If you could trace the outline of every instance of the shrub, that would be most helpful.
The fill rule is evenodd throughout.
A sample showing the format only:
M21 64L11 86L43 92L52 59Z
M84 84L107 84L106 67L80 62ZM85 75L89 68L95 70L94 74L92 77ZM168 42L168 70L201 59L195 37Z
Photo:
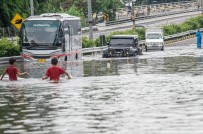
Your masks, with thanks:
M141 40L145 39L145 29L143 28L140 28L136 29L138 36L139 39Z
M197 19L198 24L200 24L200 27L203 27L203 17L202 16L198 16Z
M181 31L182 32L189 31L187 30L192 30L192 27L187 23L182 23L184 24L180 25Z
M166 36L183 32L190 30L194 30L203 27L203 19L200 15L199 17L189 19L181 24L175 24L167 25L163 26L164 35ZM112 35L128 35L126 34L134 35L138 35L138 38L142 40L145 39L145 29L143 28L136 28L136 30L130 30L116 31L108 35L106 35L106 42L109 42ZM98 37L95 41L89 40L86 38L85 38L81 41L83 41L83 48L87 47L91 47L95 45L96 47L101 46L100 41L100 40Z
M82 37L82 48L87 48L95 46L94 45L94 41L92 40L87 39L87 37Z
M192 18L183 23L189 24L187 25L191 26L191 29L196 29L200 28L200 25L199 25L197 20L194 18Z
M19 45L15 45L10 41L5 38L4 38L0 40L0 57L1 57L16 56L20 54L20 52Z

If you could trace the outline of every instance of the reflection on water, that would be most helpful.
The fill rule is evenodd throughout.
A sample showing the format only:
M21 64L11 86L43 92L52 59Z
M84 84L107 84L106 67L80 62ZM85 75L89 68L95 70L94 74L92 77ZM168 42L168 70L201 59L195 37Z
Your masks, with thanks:
M41 81L41 75L44 74L46 69L50 64L41 64L29 62L19 65L20 68L31 73L32 78L22 79L16 82L10 82L5 80L0 82L0 133L17 133L30 134L34 133L75 134L96 134L103 133L108 134L112 133L131 134L144 134L148 133L153 134L173 133L190 134L199 134L203 133L202 124L203 126L203 94L202 89L203 81L202 77L203 67L203 57L182 57L178 57L150 58L136 58L104 60L96 60L73 63L60 63L60 66L69 71L75 78L71 80L62 78L60 83L54 84L47 81ZM109 61L110 68L106 66Z

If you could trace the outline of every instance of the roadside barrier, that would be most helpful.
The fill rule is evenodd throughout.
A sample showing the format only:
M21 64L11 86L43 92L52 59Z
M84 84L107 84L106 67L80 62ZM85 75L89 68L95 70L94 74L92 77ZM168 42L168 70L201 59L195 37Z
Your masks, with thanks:
M195 34L197 30L191 30L189 31L180 33L172 35L166 36L164 37L164 41L166 45L169 45L175 42L177 42L183 40L189 39L191 38L195 38L196 36ZM87 54L89 53L92 54L98 52L102 52L105 48L106 50L107 46L103 46L101 47L95 47L87 48L83 48L82 53L84 54L88 53ZM144 47L145 45L145 40L140 40L138 44L139 44L140 47ZM203 29L203 28L201 28L200 30L202 33Z
M89 27L84 27L81 29L83 33L88 32L89 32ZM97 26L94 26L92 27L93 31L98 31L98 30Z
M184 13L195 12L200 10L198 9L185 9L187 10L177 11L163 12L159 14L150 15L135 17L135 20L139 20L148 19L159 17L172 15ZM133 20L131 19L122 19L124 20L110 21L105 23L105 26L109 26L114 25L121 24L125 23L130 22Z
M19 56L12 56L10 57L1 57L0 60L0 64L4 64L9 62L9 60L11 57L15 58L18 62L23 61L23 57Z
M192 38L194 38L197 36L195 35L197 30L191 30L189 31L180 33L172 35L166 36L164 37L164 41L166 45L169 45L175 42ZM105 48L106 50L107 46L101 46L103 47L98 47L84 48L81 50L79 50L75 52L73 52L69 54L70 53L56 55L51 58L55 57L59 57L59 58L61 57L73 55L73 54L76 55L80 53L83 54L94 54L100 52L102 52ZM11 56L15 58L16 58L17 61L22 61L27 58L28 59L32 59L32 57L27 55L22 55L20 56ZM4 57L0 58L0 64L7 63L8 63L10 57ZM138 44L139 44L140 47L144 47L145 45L145 40L140 40ZM203 32L203 28L200 28L202 29L198 29L202 32Z
M140 20L149 19L153 18L166 16L178 14L193 12L199 11L199 9L185 9L187 10L175 11L163 12L158 14L150 15L135 17L135 21ZM131 19L124 19L115 21L104 22L103 26L109 26L121 24L130 22L133 20ZM89 31L89 27L84 27L83 29L82 27L82 32L84 33ZM98 31L98 27L97 26L93 26L93 31ZM136 25L136 27L142 27L142 25ZM99 25L101 24L96 24Z

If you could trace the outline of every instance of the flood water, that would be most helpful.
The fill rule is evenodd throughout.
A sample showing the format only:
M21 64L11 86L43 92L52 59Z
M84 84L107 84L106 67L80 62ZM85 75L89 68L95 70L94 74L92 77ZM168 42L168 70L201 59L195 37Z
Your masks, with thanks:
M203 76L203 50L196 50L192 47L188 47L184 50L178 50L178 48L167 48L165 52L148 52L141 56L134 58L125 58L103 59L98 54L94 57L84 57L84 61L68 63L62 63L58 64L71 73L74 78L70 80L62 78L60 83L50 83L48 80L42 81L41 78L50 64L49 63L43 64L34 62L18 63L18 67L23 71L27 71L31 74L31 78L20 79L16 82L10 82L7 80L0 81L0 133L45 134L137 134L203 134ZM1 65L2 70L8 65Z

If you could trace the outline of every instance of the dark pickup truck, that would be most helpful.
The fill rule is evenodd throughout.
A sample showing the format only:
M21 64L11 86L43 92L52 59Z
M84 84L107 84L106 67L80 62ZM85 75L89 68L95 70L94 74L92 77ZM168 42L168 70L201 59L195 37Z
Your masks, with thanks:
M142 54L142 50L140 46L139 48L138 40L138 36L136 35L115 35L111 37L110 42L106 45L108 45L107 49L103 50L103 54L102 56L103 58L114 57L124 57L140 55Z

